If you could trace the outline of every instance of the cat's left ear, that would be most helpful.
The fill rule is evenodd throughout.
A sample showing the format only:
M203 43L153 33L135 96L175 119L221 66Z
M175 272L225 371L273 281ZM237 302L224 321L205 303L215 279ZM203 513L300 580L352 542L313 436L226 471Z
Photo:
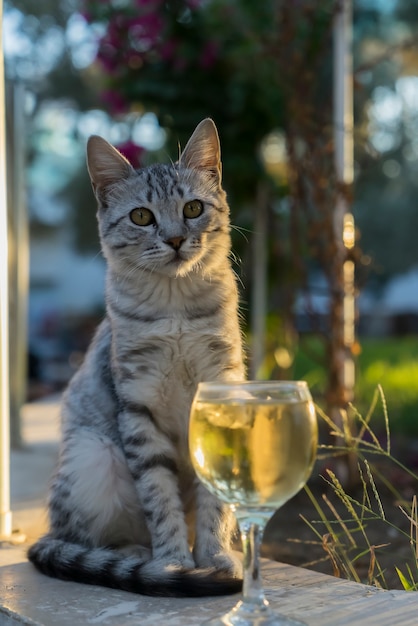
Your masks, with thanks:
M220 156L220 145L218 133L215 125L212 119L207 118L200 122L193 133L180 157L179 161L180 165L186 168L206 170L220 183L221 179L222 168Z
M103 189L119 181L127 178L136 171L126 158L115 148L100 136L94 135L89 138L87 145L87 165L92 184L94 190Z

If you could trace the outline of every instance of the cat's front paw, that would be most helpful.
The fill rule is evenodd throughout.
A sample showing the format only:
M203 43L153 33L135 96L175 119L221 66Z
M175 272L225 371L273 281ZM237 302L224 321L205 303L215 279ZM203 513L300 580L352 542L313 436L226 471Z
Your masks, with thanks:
M187 555L183 554L172 555L156 556L152 559L151 563L155 566L155 568L160 570L171 569L194 569L196 566L195 562L190 553Z
M130 544L115 548L115 551L124 556L129 557L135 557L139 559L144 562L149 562L152 558L152 554L151 549L141 545L135 544Z
M167 568L178 567L184 569L194 569L196 566L195 562L191 556L190 557L178 559L174 558L168 559L164 562L164 567Z
M225 572L229 575L236 578L241 578L243 570L241 560L238 555L231 552L221 552L211 555L204 555L195 561L198 568L215 568L216 570Z

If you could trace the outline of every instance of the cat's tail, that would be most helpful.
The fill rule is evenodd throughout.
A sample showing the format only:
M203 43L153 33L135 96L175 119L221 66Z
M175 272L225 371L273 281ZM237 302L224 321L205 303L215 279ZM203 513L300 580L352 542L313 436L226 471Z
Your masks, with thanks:
M242 580L221 572L210 569L187 570L175 567L162 569L154 567L152 562L146 561L138 556L125 556L109 548L89 548L45 535L28 550L28 558L43 574L59 579L114 588L145 595L159 596L194 597L225 595L239 592L242 587Z

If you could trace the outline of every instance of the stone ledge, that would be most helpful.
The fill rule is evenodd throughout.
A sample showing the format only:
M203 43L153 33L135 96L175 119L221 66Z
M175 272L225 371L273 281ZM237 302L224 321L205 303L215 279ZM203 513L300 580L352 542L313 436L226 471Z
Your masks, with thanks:
M112 626L196 626L210 617L224 613L234 605L239 596L228 596L220 598L155 598L109 589L50 579L37 572L25 558L25 546L3 548L0 552L0 626L75 626L88 626L94 624ZM351 626L355 624L367 626L417 626L418 593L397 591L384 591L284 564L263 560L262 569L266 594L273 608L310 626Z
M13 546L6 543L0 545L0 626L88 626L92 624L113 626L196 626L205 620L228 611L237 600L237 596L192 599L154 598L98 587L50 579L38 573L26 559L27 544ZM404 626L417 626L418 592L383 591L288 565L263 560L262 569L266 594L273 608L304 622L309 626ZM26 405L23 411L23 432L26 445L22 451L12 451L12 502L14 527L26 535L29 544L45 530L46 515L45 506L47 485L55 463L58 447L58 405L56 397L45 401Z

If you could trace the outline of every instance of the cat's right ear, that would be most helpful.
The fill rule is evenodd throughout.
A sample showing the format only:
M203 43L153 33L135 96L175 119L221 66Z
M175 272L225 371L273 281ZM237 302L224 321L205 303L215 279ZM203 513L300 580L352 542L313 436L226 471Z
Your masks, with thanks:
M106 188L122 179L128 178L135 170L126 158L115 148L100 136L94 135L89 138L87 145L87 166L94 191Z
M215 125L212 119L206 118L198 124L179 159L180 164L187 168L204 170L210 174L219 184L221 180L221 174L222 168L220 156L220 145L218 133Z

